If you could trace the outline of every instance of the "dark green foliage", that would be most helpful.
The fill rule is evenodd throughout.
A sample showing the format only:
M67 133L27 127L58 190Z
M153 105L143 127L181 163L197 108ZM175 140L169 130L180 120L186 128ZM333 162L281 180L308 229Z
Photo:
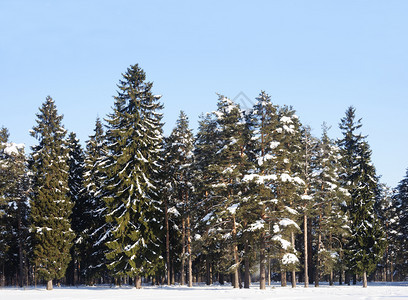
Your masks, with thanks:
M395 267L401 279L406 277L408 273L408 202L408 169L405 176L401 181L400 181L396 189L396 193L393 197L393 204L391 208L392 218L390 220L390 224L392 236L392 241L395 241L394 249L390 249L390 255L394 256L396 265Z
M166 186L165 193L167 198L168 214L170 237L170 249L172 253L172 261L181 261L181 268L184 267L185 260L191 256L191 236L194 229L192 223L195 219L196 211L195 206L193 206L194 201L193 192L193 176L192 172L193 156L193 143L194 141L192 131L189 127L189 122L187 117L183 111L181 111L175 127L169 137L166 139L164 168L166 173L164 185Z
M106 155L106 147L104 139L104 133L101 121L98 117L95 124L94 134L92 134L86 144L84 183L85 188L84 192L85 196L85 202L83 203L85 230L83 233L83 253L86 257L86 261L82 263L82 271L87 283L93 283L95 279L106 273L106 259L105 255L108 249L105 244L105 240L108 234L109 224L105 222L106 212L106 207L103 199L105 174L102 172L103 160Z
M4 202L0 204L0 264L4 266L6 274L2 274L10 279L15 277L19 286L23 286L24 278L28 269L27 259L30 248L30 242L28 238L28 226L29 208L28 203L29 181L27 173L27 168L23 145L20 145L8 142L8 131L3 128L0 134L0 176L1 190L0 199Z
M110 227L110 236L106 243L109 250L106 255L108 261L108 267L116 278L123 275L136 276L153 274L163 262L160 256L160 247L157 235L160 228L160 203L158 198L155 180L159 166L158 161L161 144L161 115L158 111L163 107L158 101L159 97L151 93L152 83L145 82L146 76L143 70L137 64L128 68L118 86L119 90L115 100L113 111L107 118L108 128L106 133L107 153L102 170L106 176L104 191L104 198L107 210L106 219Z
M47 281L64 277L66 269L71 258L69 251L75 234L71 231L70 217L73 205L68 196L68 151L65 139L66 131L61 123L63 117L57 114L57 110L53 100L48 95L37 116L37 124L30 133L40 143L33 147L30 162L30 168L33 174L33 191L31 197L31 229L33 240L33 261L36 266L38 274Z
M361 126L360 119L355 123L355 109L351 106L346 112L346 116L341 120L340 127L343 133L343 139L339 141L342 155L342 163L345 168L343 178L343 184L348 190L351 196L347 204L347 214L350 222L351 234L346 247L346 252L349 268L357 274L370 273L374 271L383 254L385 246L385 240L383 232L374 210L375 201L378 194L378 181L374 167L371 162L371 151L365 139L361 134L356 132Z
M89 219L86 213L84 186L84 158L85 160L84 153L80 145L75 133L70 133L67 143L69 151L68 158L69 173L68 178L68 185L69 191L68 196L74 205L71 218L72 228L76 236L73 247L71 249L72 260L70 264L69 272L70 272L69 280L71 284L76 284L81 281L80 276L82 272L82 268L86 268L87 260L84 244L88 229L88 225Z

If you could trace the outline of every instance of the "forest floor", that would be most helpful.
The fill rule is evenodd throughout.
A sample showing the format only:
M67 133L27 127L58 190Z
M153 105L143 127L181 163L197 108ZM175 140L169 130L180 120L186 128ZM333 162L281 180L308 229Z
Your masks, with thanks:
M0 288L0 300L21 300L25 299L36 300L45 300L49 299L56 300L81 299L86 300L116 300L114 299L123 300L161 300L166 299L183 300L185 299L202 300L206 299L211 300L246 300L271 299L276 300L293 299L334 300L344 300L348 299L359 300L408 299L408 282L398 282L388 283L370 282L368 288L362 288L361 283L355 286L339 285L330 286L323 282L320 287L316 288L313 286L305 289L300 283L296 288L286 287L280 287L279 283L275 283L264 290L259 290L259 286L255 283L248 289L234 289L229 286L211 285L213 286L197 285L191 288L180 286L144 286L139 290L129 286L116 287L102 286L89 287L85 286L73 287L56 287L50 291L46 291L45 287L11 288L13 287Z

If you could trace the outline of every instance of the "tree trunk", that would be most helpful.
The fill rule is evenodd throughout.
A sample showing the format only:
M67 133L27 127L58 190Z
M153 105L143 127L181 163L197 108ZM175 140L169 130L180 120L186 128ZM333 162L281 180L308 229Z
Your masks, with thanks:
M190 220L190 216L187 216L187 245L188 263L188 287L192 287L193 285L192 265L191 243L191 239ZM188 195L187 196L188 198Z
M169 231L168 209L168 204L166 196L164 201L165 207L165 212L164 210L165 218L166 238L166 254L167 274L167 285L171 285L171 276L170 271L171 267L170 262L170 253L169 236L170 232Z
M22 233L22 229L21 210L21 205L19 202L18 207L17 221L18 229L18 245L19 265L19 277L18 282L20 287L23 287L24 267L23 249L21 231Z
M232 232L234 244L233 242L233 252L235 264L234 274L234 278L233 287L235 288L239 288L239 264L238 247L236 241L237 230L236 227L236 222L235 215L233 215L233 230Z
M332 286L333 286L334 282L334 278L332 277L334 277L333 270L330 271L329 280L329 285Z
M367 275L366 271L364 271L363 276L363 288L367 288Z
M355 274L353 274L353 285L356 285L357 281L357 275Z
M53 284L52 280L48 280L47 283L46 290L52 290L53 288Z
M264 234L262 234L260 240L260 289L265 289L266 278L265 277L265 238Z
M292 272L291 280L292 288L295 288L296 286L296 272L294 269ZM295 235L293 231L291 233L291 240L293 249L295 249Z
M141 289L141 285L142 281L141 280L141 276L135 276L134 280L135 288L137 289Z
M211 276L210 263L210 259L208 254L207 253L206 260L206 285L211 285Z
M223 273L219 273L218 276L219 277L219 281L220 285L224 285L224 274Z
M304 218L304 287L308 287L309 285L308 265L308 235L307 216L305 213Z
M181 276L180 283L181 285L185 285L185 241L186 231L185 220L183 216L182 221L182 245L181 264Z
M315 287L319 287L320 275L320 259L321 241L321 233L319 229L318 237L318 241L316 257L315 275ZM319 222L320 224L320 221ZM320 228L320 225L319 226Z
M282 287L286 287L287 285L286 272L285 270L281 270L281 285Z
M271 284L271 259L269 258L269 254L268 257L268 286L272 285Z
M250 269L249 258L249 252L248 241L246 241L245 246L245 254L244 263L245 267L244 282L244 288L249 288L250 286L250 272L249 267Z

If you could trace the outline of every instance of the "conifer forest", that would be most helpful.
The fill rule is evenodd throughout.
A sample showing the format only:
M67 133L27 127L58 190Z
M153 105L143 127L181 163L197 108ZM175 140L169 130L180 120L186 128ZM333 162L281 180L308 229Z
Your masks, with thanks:
M119 80L110 113L102 119L96 119L94 130L82 145L74 133L64 128L62 112L57 111L58 100L47 97L40 107L30 133L37 143L29 150L9 140L9 127L0 129L0 286L28 286L45 285L50 290L55 285L132 285L140 289L142 284L191 286L196 283L231 285L235 288L248 288L256 280L262 290L272 281L280 282L282 286L333 284L355 284L358 280L365 287L368 281L405 281L408 273L408 173L395 188L381 183L371 159L372 152L366 138L362 121L353 107L345 107L345 113L339 124L342 136L335 140L330 138L328 125L322 124L322 137L313 136L309 127L302 123L291 106L274 104L267 93L261 90L252 108L244 108L223 95L218 95L216 111L202 114L195 135L187 116L182 110L170 136L163 136L162 99L153 93L153 83L146 81L146 73L136 64L129 67Z

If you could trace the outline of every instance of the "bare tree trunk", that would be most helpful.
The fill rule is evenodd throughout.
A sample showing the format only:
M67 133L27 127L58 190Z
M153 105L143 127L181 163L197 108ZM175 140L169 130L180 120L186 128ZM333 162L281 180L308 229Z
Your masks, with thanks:
M309 285L308 264L308 235L307 216L308 215L304 214L304 287L308 287Z
M238 247L236 241L237 230L236 227L236 222L235 215L233 215L233 229L232 233L234 242L233 245L233 252L235 264L234 274L234 278L233 287L235 288L239 288L239 266Z
M187 216L187 244L188 262L188 287L192 287L193 285L192 265L191 243L191 239L190 220L190 216ZM188 195L187 196L188 198Z
M134 282L136 289L141 289L141 285L142 281L141 280L141 276L137 276L139 275L135 276L134 281Z
M167 274L167 285L171 285L171 276L170 271L171 267L170 260L170 253L169 236L170 234L169 229L168 210L168 204L167 199L165 196L164 205L165 205L164 210L165 218L166 238L166 254Z
M249 288L250 286L250 272L249 267L250 269L249 258L249 252L248 241L246 241L245 246L245 252L244 263L245 267L244 282L244 288Z
M390 266L390 281L393 282L394 280L394 273L393 275L394 271L393 263L391 261Z
M209 256L207 253L206 260L206 285L211 285L211 279L210 262Z
M271 284L271 259L269 258L269 254L268 257L268 286L272 285Z
M364 271L363 276L363 288L367 288L367 275L366 271Z
M174 262L175 261L171 260L171 284L174 285L175 283L175 273Z
M295 288L296 286L296 272L294 269L292 272L291 280L292 288ZM293 249L295 249L295 235L293 231L291 233L291 240Z
M329 281L329 285L332 286L333 286L334 282L334 277L333 270L330 270Z
M52 280L48 280L47 283L46 290L52 290L53 288L53 284Z
M185 253L186 255L185 247L186 229L185 220L183 216L182 221L182 246L181 265L181 276L180 283L181 285L185 285Z
M286 272L285 270L281 270L281 285L282 287L286 287L287 285Z
M260 289L264 289L266 288L265 285L266 280L265 277L265 238L264 234L262 234L260 240Z
M321 233L319 229L318 237L318 241L316 257L315 277L315 287L319 287L320 275L320 259L321 241Z

